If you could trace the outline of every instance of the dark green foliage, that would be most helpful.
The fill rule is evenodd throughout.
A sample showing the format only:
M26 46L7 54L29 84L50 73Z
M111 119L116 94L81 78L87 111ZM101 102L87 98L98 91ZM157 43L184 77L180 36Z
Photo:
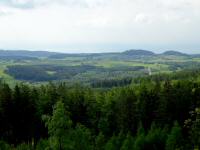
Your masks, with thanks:
M132 80L132 78L124 78L122 79L112 79L96 80L92 81L91 86L94 88L101 88L99 87L104 88L109 88L114 87L125 86L131 84Z
M170 150L181 149L179 148L183 147L183 138L181 128L178 124L179 123L175 122L174 125L171 130L170 134L168 136L166 143L166 150Z
M71 146L69 145L66 145L66 143L68 144L68 134L70 134L70 130L72 123L64 107L64 104L60 101L58 101L55 106L53 110L53 115L51 116L43 116L43 120L45 121L45 125L47 126L49 135L50 135L49 141L50 145L50 148L57 150L63 150Z
M121 147L123 143L125 137L126 136L121 133L123 132L120 132L117 136L115 135L112 136L108 141L105 146L105 150L120 150Z
M7 142L1 141L0 142L0 150L10 150L12 148L8 145L10 144L5 143Z
M93 145L94 145L92 141L92 138L90 130L85 127L81 125L77 125L77 126L73 132L71 139L72 139L73 147L74 150L91 150L93 149Z
M151 128L150 127L152 122L156 120L157 115L159 106L159 89L155 89L157 88L155 86L154 89L147 89L147 87L143 86L140 91L138 103L138 108L139 114L138 114L140 119L139 119L142 123L145 129Z
M133 150L134 148L134 140L130 133L128 133L125 140L124 140L122 145L120 149L121 150Z
M29 144L28 144L23 143L19 145L14 149L17 150L33 150L33 147Z
M144 149L145 143L145 133L144 129L141 124L140 124L139 128L138 128L135 140L134 147L135 150L140 150Z
M8 66L6 71L5 72L10 75L14 77L15 79L27 81L38 82L47 81L69 79L76 75L88 72L95 72L96 74L101 73L113 73L113 74L121 72L141 71L145 70L145 67L141 66L135 66L117 67L107 68L96 66L91 65L87 65L81 64L83 65L73 66L69 66L49 65L18 65ZM101 80L95 79L96 80L91 80L91 83L93 87L109 87L126 85L131 83L132 77L129 77L127 80L126 78L120 79Z
M6 72L12 76L16 79L21 80L40 81L47 81L56 80L57 78L53 76L48 74L43 68L36 66L10 66ZM24 73L25 72L27 73Z
M11 88L6 83L0 82L0 149L32 149L40 150L45 149L62 150L66 149L73 150L138 150L144 150L148 149L157 150L164 149L168 150L175 149L194 149L200 146L199 137L200 125L199 127L200 83L198 80L176 80L157 81L147 79L137 84L104 90L100 89L92 89L88 87L80 85L69 86L65 83L57 84L49 83L49 84L36 87L24 84L20 84Z
M40 139L42 140L38 141L36 148L36 150L44 150L49 148L49 141L44 139Z
M95 143L95 148L93 149L98 150L104 150L105 143L106 141L105 137L102 133L101 131L97 137L96 136Z
M148 132L145 138L145 143L144 147L146 147L143 149L159 150L164 149L165 147L165 143L167 135L165 129L166 128L162 129L158 127L155 127L157 126L153 123L150 130Z
M188 128L191 142L192 143L194 148L198 149L200 146L200 108L198 107L196 108L195 109L195 110L190 111L190 116L191 114L190 118L185 121L185 127Z

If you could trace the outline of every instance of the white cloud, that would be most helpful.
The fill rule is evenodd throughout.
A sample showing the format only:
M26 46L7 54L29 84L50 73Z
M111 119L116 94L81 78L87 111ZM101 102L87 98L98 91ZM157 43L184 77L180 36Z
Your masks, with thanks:
M200 25L200 0L150 0L152 1L144 0L12 0L8 3L0 3L0 48L19 49L21 48L26 49L51 49L55 50L60 49L82 49L82 48L98 50L98 47L108 49L116 48L118 45L133 46L129 48L157 48L157 49L164 48L182 48L186 47L190 49L197 49L200 44L198 45L200 37L197 33ZM121 49L123 46L117 48Z

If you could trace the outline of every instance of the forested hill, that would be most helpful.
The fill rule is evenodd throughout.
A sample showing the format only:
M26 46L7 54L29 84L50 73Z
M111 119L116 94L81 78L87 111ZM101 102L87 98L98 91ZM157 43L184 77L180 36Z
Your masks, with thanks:
M26 82L39 84L50 81L54 82L63 81L73 84L77 82L92 86L93 87L109 87L125 85L131 83L131 80L140 77L151 75L176 72L187 69L196 69L200 68L200 55L193 55L181 53L177 51L169 51L162 53L158 54L148 50L137 50L131 49L123 52L101 53L89 53L71 54L42 51L0 51L0 78L8 83L13 84L16 82Z
M156 54L152 52L147 50L128 50L124 52L121 54L129 55L133 55L146 56L151 56Z
M166 55L179 56L189 56L189 54L182 53L177 51L167 51L163 53L162 54L162 55Z
M13 56L11 57L18 56L35 57L42 57L57 58L74 57L85 57L90 56L94 57L110 55L113 56L119 55L118 56L128 55L137 56L151 56L160 55L148 50L143 50L131 49L120 53L121 52L109 53L72 53L70 54L58 52L41 51L37 51L21 50L0 50L0 57L4 56ZM182 53L177 51L167 51L160 54L165 55L183 56L189 56L189 54ZM196 55L191 55L194 56Z
M12 57L17 56L32 57L48 57L52 55L56 55L58 53L54 52L42 51L37 51L21 50L0 50L0 57L4 56L5 58L6 56L10 57L8 56Z
M69 87L66 83L42 85L35 87L30 85L22 84L17 84L14 88L10 88L8 84L1 82L0 85L0 150L43 150L47 149L58 150L148 150L189 150L198 149L200 145L200 82L198 78L194 78L187 73L188 77L183 80L171 78L143 79L141 82L124 87L112 88L108 90L104 89L94 89L81 85L76 85Z

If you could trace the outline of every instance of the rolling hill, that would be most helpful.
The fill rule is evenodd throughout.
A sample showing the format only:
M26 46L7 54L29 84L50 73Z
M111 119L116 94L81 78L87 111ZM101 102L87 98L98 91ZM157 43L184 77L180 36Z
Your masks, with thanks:
M184 53L176 51L167 51L163 53L162 54L162 55L166 55L177 56L189 56L189 54Z

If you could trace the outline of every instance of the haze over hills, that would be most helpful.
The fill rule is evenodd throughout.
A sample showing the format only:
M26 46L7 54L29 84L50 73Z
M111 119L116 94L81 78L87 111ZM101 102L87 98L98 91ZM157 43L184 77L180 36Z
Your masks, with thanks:
M14 57L14 56L18 57L22 56L27 57L45 57L56 58L73 57L90 56L110 55L118 55L137 56L148 56L165 55L183 56L194 56L199 54L188 54L177 51L166 51L162 53L154 53L154 52L149 50L135 49L131 49L121 52L116 52L98 53L68 53L56 52L42 51L38 51L20 50L0 50L0 58L10 57Z
M177 51L167 51L163 53L154 53L153 51L138 49L130 49L123 52L93 53L65 53L42 51L14 50L0 50L0 78L1 78L7 81L12 82L17 80L22 81L34 82L53 81L57 81L61 80L72 82L83 82L89 84L97 84L93 82L98 82L103 79L110 80L126 79L130 79L134 78L138 76L142 76L164 72L172 72L190 68L196 68L200 67L200 55L195 55L182 53Z
M38 51L22 50L0 50L0 56L19 56L34 57L49 57L49 56L57 54L56 52L42 51Z
M164 55L168 55L181 56L189 56L189 54L184 53L176 51L170 50L172 51L167 51L161 54Z
M151 51L145 50L135 50L131 49L133 50L128 50L123 52L123 54L130 55L136 55L149 56L155 55L155 53Z

